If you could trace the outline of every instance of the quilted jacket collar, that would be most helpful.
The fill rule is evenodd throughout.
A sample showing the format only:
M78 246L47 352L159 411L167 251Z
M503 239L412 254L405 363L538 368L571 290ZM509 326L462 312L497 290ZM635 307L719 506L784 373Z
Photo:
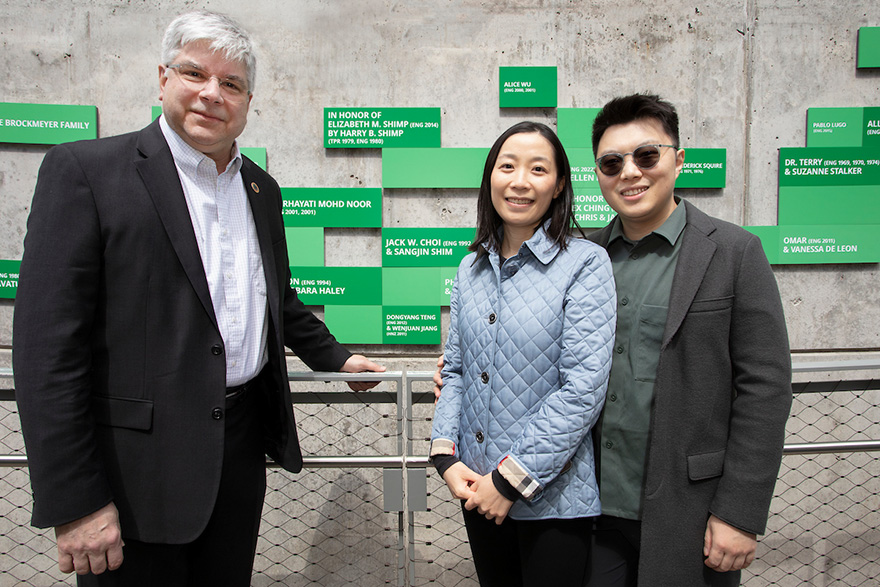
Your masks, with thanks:
M551 220L547 219L531 238L524 242L520 249L518 255L522 255L524 247L531 252L534 257L543 264L547 265L557 256L561 249L558 244L552 241L546 231L550 227ZM499 255L497 251L488 249L487 245L483 243L488 253L493 266L499 267ZM502 239L502 236L499 232L499 243Z

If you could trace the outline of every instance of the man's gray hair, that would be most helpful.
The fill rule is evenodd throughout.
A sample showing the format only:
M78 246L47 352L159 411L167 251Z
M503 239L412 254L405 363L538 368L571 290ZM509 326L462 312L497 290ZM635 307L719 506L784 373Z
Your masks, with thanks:
M207 41L212 51L222 53L227 60L243 62L247 72L248 91L252 93L255 85L256 63L253 44L249 35L240 25L226 15L203 10L181 14L171 22L166 30L162 43L161 61L166 66L171 65L186 44L196 41Z

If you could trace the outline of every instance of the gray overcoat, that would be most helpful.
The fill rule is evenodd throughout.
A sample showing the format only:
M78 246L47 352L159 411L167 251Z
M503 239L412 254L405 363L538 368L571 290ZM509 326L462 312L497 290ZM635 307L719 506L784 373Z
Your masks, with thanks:
M757 534L764 533L771 499L781 460L785 426L791 403L791 372L789 343L777 284L758 238L735 225L708 216L685 201L687 222L672 287L656 378L645 485L638 586L643 587L678 587L739 585L740 573L716 573L704 565L703 543L707 520L710 513L740 529ZM609 226L588 237L605 247L609 240Z

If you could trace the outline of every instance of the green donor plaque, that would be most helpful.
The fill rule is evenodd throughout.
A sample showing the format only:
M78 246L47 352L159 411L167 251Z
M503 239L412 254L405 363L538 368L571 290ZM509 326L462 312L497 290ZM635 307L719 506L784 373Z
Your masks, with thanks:
M51 145L80 140L97 138L97 110L96 106L8 103L0 103L0 142L26 144L47 144Z
M880 107L852 108L809 108L807 116L807 147L880 147Z
M389 148L412 147L440 147L441 142L440 127L440 108L324 108L324 148Z
M875 148L780 148L779 186L815 186L858 185L880 185L880 149Z
M383 306L384 323L383 342L387 344L439 344L441 340L440 308L429 306Z
M825 148L780 148L779 175L779 209L778 224L783 225L880 225L880 148L829 147Z
M880 67L880 27L860 27L858 33L857 68L876 68Z
M597 188L574 188L573 207L575 219L579 225L584 228L598 228L606 226L617 214L607 203L602 195L600 190Z
M382 257L382 267L456 267L467 254L469 245L474 241L475 229L471 228L383 228L382 233L383 252Z
M880 241L877 237L880 232L880 225L843 226L837 225L811 225L807 226L749 226L743 227L760 238L770 264L828 264L873 263L880 262Z
M14 299L17 291L20 267L21 262L16 260L0 260L0 298L7 299Z
M382 215L382 188L281 188L284 225L290 227L321 227L376 228L381 227Z
M544 107L555 108L557 104L557 68L553 66L524 66L520 67L499 67L499 104L501 108L528 107Z
M305 305L380 305L382 298L382 268L378 267L291 267L290 286L296 290L299 298Z
M726 187L726 149L720 148L686 148L683 168L675 184L676 189L691 188L712 188L718 189Z

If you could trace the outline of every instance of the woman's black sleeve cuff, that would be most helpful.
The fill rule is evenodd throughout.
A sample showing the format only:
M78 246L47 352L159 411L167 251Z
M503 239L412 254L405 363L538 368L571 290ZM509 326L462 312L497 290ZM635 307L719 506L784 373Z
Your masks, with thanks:
M431 458L432 463L441 477L451 466L461 461L458 457L451 455L444 455L436 455Z
M492 480L495 487L502 496L510 500L515 502L521 498L522 496L503 476L496 468L492 472Z

